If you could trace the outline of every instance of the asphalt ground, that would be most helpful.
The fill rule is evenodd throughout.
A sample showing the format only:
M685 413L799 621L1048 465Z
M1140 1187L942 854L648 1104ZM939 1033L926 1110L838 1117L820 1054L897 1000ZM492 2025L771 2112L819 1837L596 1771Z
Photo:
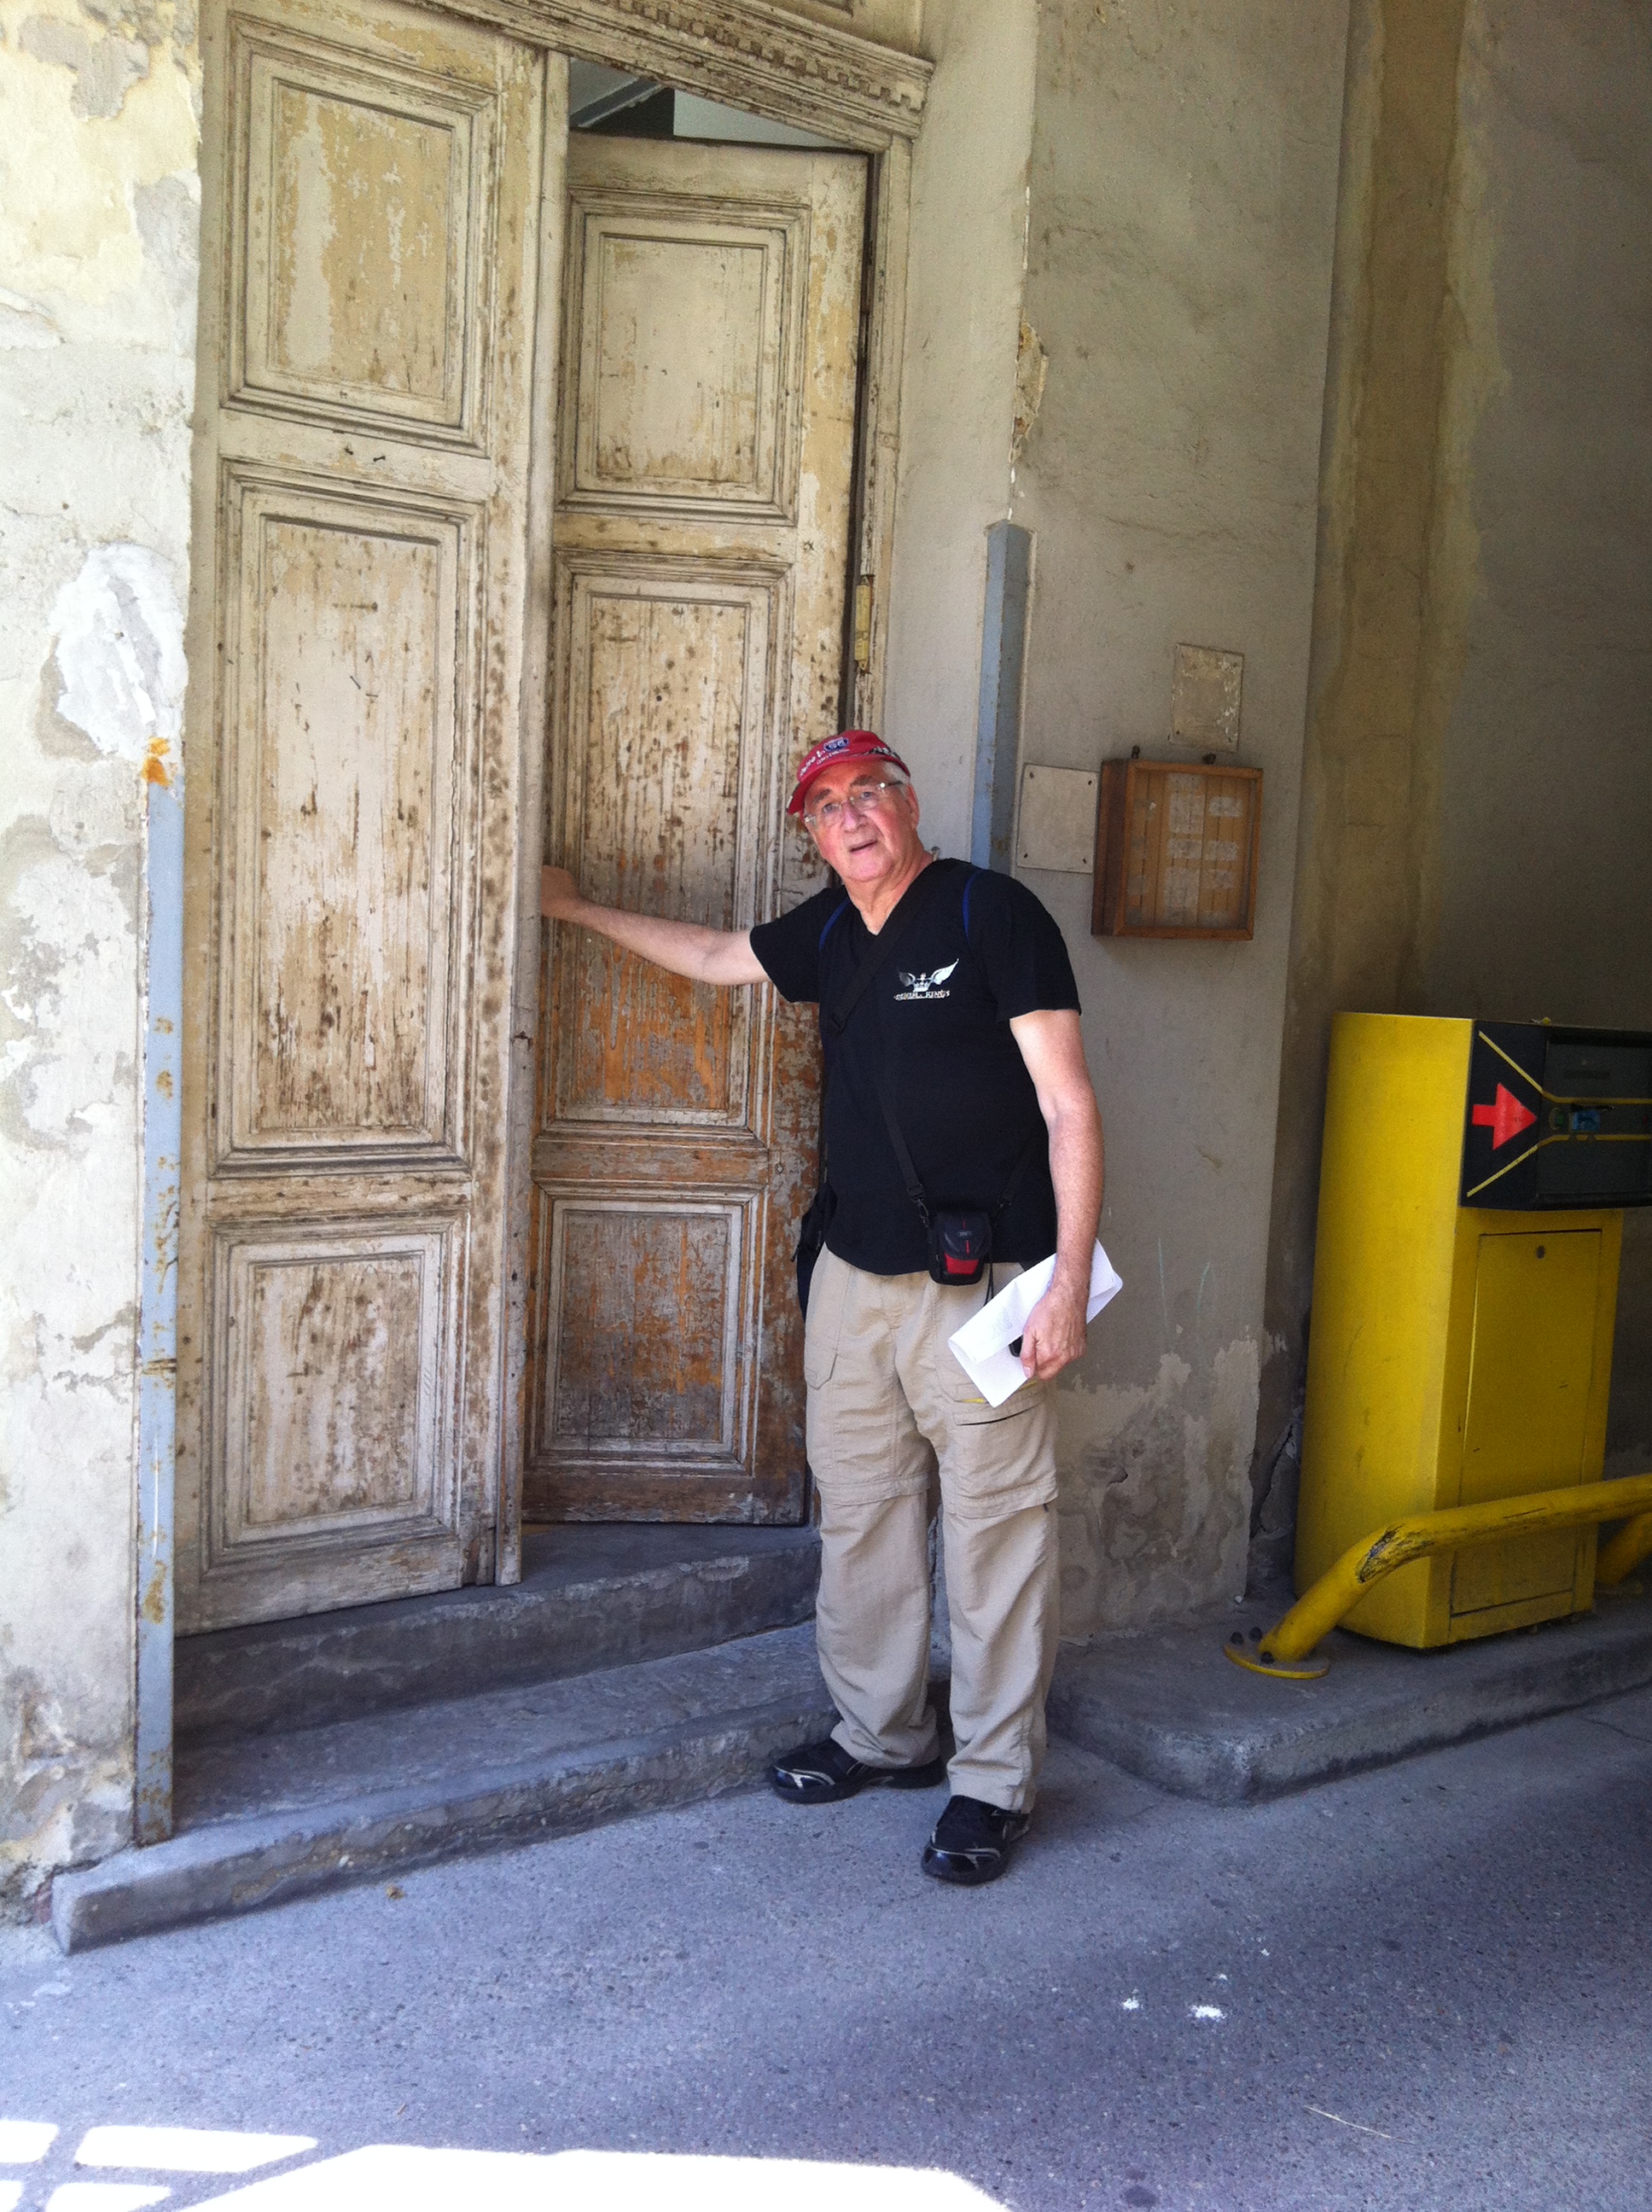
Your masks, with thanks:
M917 1856L943 1797L876 1791L842 1807L803 1811L761 1795L731 1799L64 1960L43 1929L0 1930L0 2116L57 2129L47 2148L1 2129L0 2207L130 2212L141 2202L278 2208L649 2205L1081 2208L1404 2208L1412 2212L1652 2207L1652 1690L1264 1805L1231 1809L1170 1796L1067 1746L1054 1747L1033 1831L1003 1882L964 1893L923 1879ZM76 2166L89 2128L112 2125L269 2131L314 2141L258 2178ZM532 2154L533 2161L353 2158L382 2144Z

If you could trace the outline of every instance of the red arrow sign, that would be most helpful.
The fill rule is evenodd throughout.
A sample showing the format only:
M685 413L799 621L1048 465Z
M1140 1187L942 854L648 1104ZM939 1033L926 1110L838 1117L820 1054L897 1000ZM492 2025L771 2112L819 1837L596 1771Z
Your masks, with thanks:
M1473 1126L1490 1127L1493 1133L1493 1149L1497 1149L1534 1124L1538 1116L1526 1107L1503 1084L1498 1084L1494 1104L1474 1103L1471 1116Z

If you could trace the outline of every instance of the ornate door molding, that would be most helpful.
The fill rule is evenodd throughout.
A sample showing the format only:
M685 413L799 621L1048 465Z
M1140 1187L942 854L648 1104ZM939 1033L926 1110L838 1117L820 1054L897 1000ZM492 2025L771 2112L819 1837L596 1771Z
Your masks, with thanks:
M878 152L896 138L909 141L919 131L932 64L847 30L793 14L768 0L442 0L440 12L465 15L571 55L638 71L740 107L841 138L861 150Z

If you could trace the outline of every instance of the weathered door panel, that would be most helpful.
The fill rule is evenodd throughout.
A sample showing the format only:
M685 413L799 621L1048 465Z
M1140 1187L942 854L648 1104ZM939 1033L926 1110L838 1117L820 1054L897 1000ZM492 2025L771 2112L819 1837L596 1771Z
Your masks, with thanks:
M203 333L197 520L196 714L189 744L185 1240L180 1271L179 1619L186 1631L323 1609L491 1577L501 1468L505 1085L519 866L517 805L531 369L545 70L540 57L492 33L371 0L343 9L264 0L221 21L208 42L207 250L224 276Z
M221 943L220 1165L304 1148L344 1157L396 1144L459 1162L464 1041L448 1036L461 915L453 899L455 846L464 831L464 734L476 721L473 672L459 617L476 604L481 517L401 500L327 500L311 486L276 488L230 471L227 536L241 599L229 612L235 631L233 706L225 769L226 825L234 838Z
M802 749L835 727L842 667L865 180L859 158L575 137L569 149L549 752L550 847L601 901L727 929L750 926L817 885L805 842L783 823L787 769ZM780 1006L767 988L720 993L671 977L584 933L557 931L549 948L541 1034L525 1513L586 1518L788 1521L805 1504L800 1345L789 1252L814 1171L818 1076L812 1012Z
M779 578L703 581L656 559L635 557L567 568L562 848L587 891L604 902L728 929L752 918L740 892L757 877L763 798L758 781L770 711ZM553 1007L557 1120L601 1124L746 1125L751 998L681 979L582 933L562 948Z

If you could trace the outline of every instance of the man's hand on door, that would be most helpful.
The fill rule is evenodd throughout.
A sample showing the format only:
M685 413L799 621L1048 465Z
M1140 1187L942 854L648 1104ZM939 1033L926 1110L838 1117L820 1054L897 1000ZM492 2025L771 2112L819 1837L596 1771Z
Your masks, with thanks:
M540 913L544 918L554 919L571 919L583 902L574 875L568 869L547 865L541 868Z
M542 870L540 908L544 918L574 922L628 948L657 964L695 981L726 987L762 981L766 973L751 949L750 931L724 932L659 917L635 915L598 904L582 896L570 871L547 865Z

